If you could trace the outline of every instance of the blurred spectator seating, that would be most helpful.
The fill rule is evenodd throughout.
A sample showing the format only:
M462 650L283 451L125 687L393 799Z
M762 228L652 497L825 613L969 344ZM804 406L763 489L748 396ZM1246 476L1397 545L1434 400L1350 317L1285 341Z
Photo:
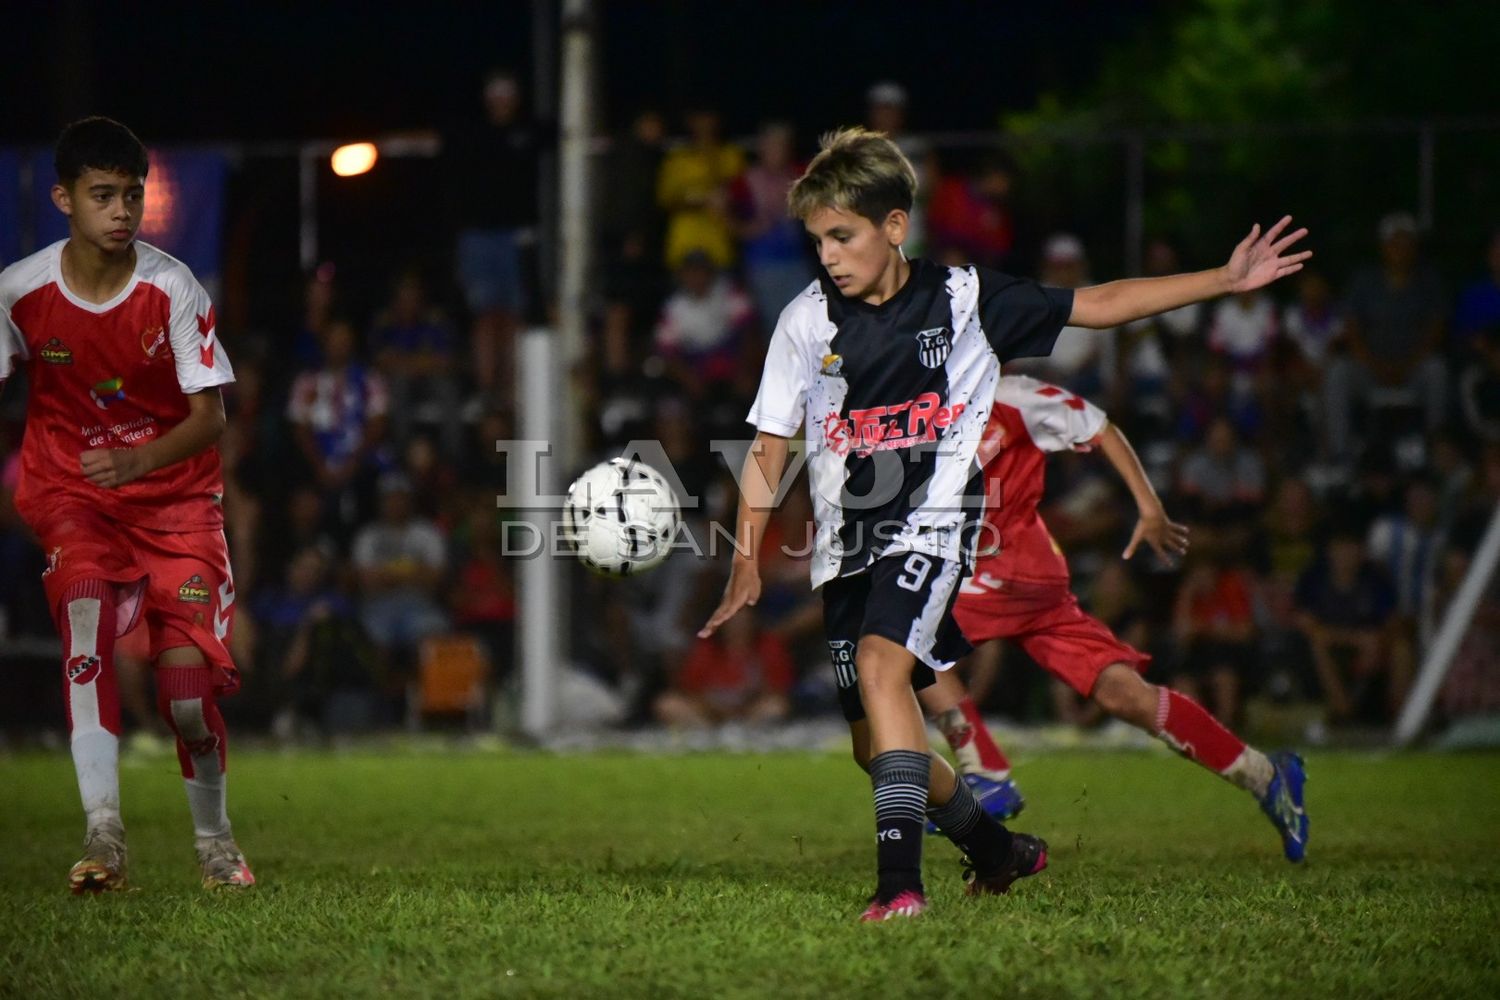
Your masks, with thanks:
M1416 220L1406 212L1388 214L1378 226L1381 262L1357 272L1347 294L1349 354L1336 358L1325 379L1326 426L1332 455L1346 460L1355 454L1356 441L1352 422L1356 405L1373 410L1415 410L1423 415L1429 429L1443 422L1446 411L1447 373L1440 351L1449 308L1439 274L1420 259ZM1379 441L1388 429L1365 422L1366 438Z
M793 134L789 125L770 122L762 127L757 140L757 160L732 184L731 197L738 224L746 283L753 297L759 323L764 331L773 329L783 308L807 287L813 277L805 234L800 223L788 216L786 198L791 185L801 173L802 166L794 160Z
M1389 723L1404 702L1413 676L1413 652L1395 628L1396 596L1388 582L1365 558L1362 535L1341 524L1335 526L1318 562L1304 572L1296 590L1297 624L1310 647L1330 724L1358 721Z
M395 471L382 477L380 484L380 517L360 529L354 540L352 554L361 594L360 611L363 624L389 664L402 676L410 675L403 667L423 639L446 630L449 624L436 596L447 565L445 540L433 522L413 515L411 485L404 475Z
M454 336L442 314L428 303L423 278L416 270L406 270L398 278L389 304L376 319L370 338L370 352L389 389L389 418L394 439L405 442L419 426L436 435L449 459L458 457L462 442L462 402Z
M705 108L696 108L686 115L689 142L670 151L663 161L657 187L658 202L667 214L665 266L675 271L694 250L705 252L715 266L723 268L735 263L737 255L729 203L729 187L745 169L745 156L739 148L721 140L718 112Z
M490 673L490 665L484 646L473 636L428 636L419 645L418 676L408 696L408 727L416 729L433 716L462 716L470 727L479 724L485 716L487 683Z
M318 370L301 372L293 383L287 410L298 446L324 502L324 510L342 530L356 522L360 515L361 495L385 460L379 448L384 438L390 397L383 377L357 359L354 327L344 319L329 323L324 336L324 362Z

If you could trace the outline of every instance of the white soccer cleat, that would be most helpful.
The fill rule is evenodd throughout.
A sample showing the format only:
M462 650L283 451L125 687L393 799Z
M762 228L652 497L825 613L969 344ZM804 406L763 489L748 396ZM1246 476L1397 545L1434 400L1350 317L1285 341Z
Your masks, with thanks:
M255 884L255 878L232 836L227 835L222 837L200 839L197 843L197 856L202 869L202 884L205 889L232 888L247 888Z
M127 886L127 858L123 827L117 823L107 823L90 829L86 836L83 857L72 866L69 875L70 891L76 895L125 890Z

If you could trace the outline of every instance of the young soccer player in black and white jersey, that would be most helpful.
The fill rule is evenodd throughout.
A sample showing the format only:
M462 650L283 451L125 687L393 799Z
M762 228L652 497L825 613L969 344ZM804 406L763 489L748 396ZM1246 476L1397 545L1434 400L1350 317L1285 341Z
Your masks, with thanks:
M793 434L804 427L818 539L811 582L823 590L826 632L857 761L870 772L875 798L878 874L877 890L861 920L914 916L926 908L921 869L923 812L970 858L970 893L1005 892L1013 881L1046 867L1046 845L1038 838L1011 833L983 812L943 758L929 750L924 716L913 693L968 650L950 614L960 581L971 565L983 490L977 451L1005 360L1049 354L1063 325L1105 329L1220 294L1252 290L1300 269L1309 252L1286 253L1307 231L1286 233L1289 217L1262 234L1256 225L1223 267L1190 274L1120 281L1074 290L1049 288L977 267L946 267L901 253L916 185L913 167L887 137L857 128L832 133L789 194L789 207L813 240L825 273L783 311L768 350L760 390L748 418L758 432L742 473L734 565L722 601L700 633L707 636L760 594L757 554Z

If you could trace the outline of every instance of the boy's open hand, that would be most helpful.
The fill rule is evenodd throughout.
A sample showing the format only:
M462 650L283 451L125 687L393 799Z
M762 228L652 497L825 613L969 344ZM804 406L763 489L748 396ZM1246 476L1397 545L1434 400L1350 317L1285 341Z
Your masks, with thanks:
M1142 541L1146 542L1162 559L1170 561L1183 556L1189 548L1189 530L1187 526L1173 522L1164 514L1143 516L1138 520L1128 545L1123 554L1123 558L1128 560L1133 556Z
M94 449L82 452L80 456L81 469L86 479L95 485L107 489L113 489L138 479L148 471L146 464L136 448L118 449Z
M1254 225L1246 238L1235 248L1226 267L1226 275L1232 292L1238 293L1250 291L1263 287L1280 278L1302 270L1303 262L1313 256L1310 250L1287 255L1285 251L1308 234L1305 226L1285 236L1281 235L1292 221L1288 214L1263 234L1258 223Z
M699 638L707 638L745 606L755 606L760 595L761 584L757 568L752 564L737 564L733 570L720 603L706 624L697 634Z

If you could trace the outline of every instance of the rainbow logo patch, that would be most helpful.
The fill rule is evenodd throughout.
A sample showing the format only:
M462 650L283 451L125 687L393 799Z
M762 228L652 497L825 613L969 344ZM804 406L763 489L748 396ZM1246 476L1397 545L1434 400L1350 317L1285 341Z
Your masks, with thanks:
M90 391L90 395L100 409L107 409L112 403L125 399L126 395L123 389L123 378L117 377L97 383Z

